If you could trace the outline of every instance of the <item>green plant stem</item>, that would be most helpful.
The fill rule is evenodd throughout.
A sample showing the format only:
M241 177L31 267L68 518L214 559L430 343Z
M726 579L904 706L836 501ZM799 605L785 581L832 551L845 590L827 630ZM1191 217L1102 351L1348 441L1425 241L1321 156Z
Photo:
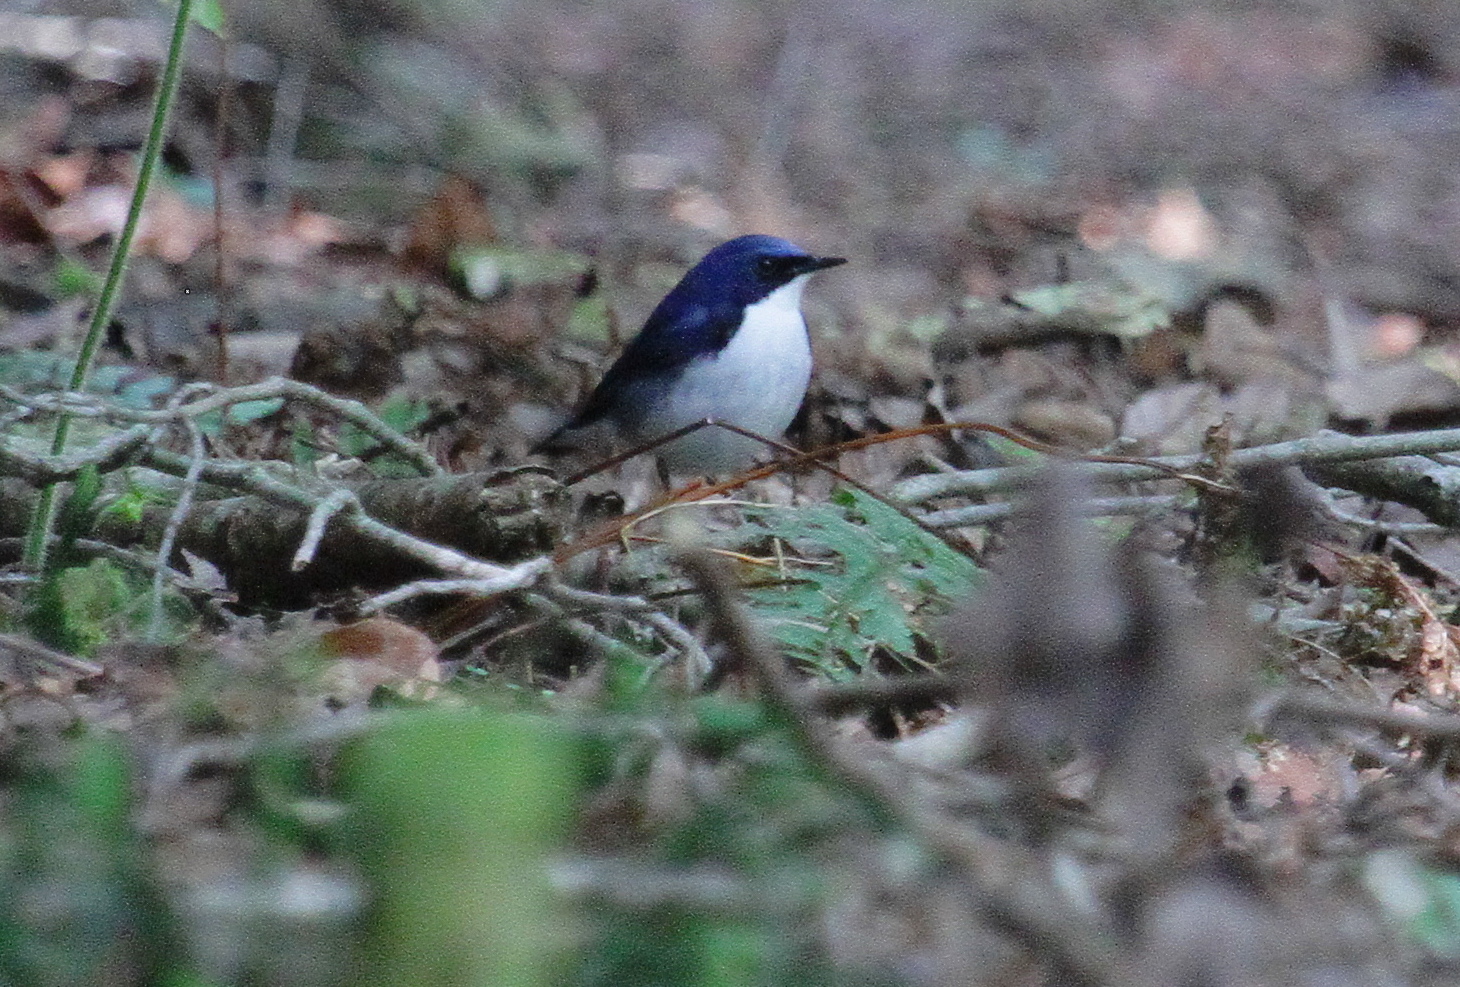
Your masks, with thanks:
M169 111L180 79L183 51L193 0L179 0L171 41L130 206L121 234L116 243L107 277L95 307L69 383L72 392L84 390L122 282L144 203L164 142ZM56 515L58 484L49 484L42 489L27 534L24 561L33 571L44 567L49 536ZM58 418L51 448L52 456L65 453L72 418L63 412Z

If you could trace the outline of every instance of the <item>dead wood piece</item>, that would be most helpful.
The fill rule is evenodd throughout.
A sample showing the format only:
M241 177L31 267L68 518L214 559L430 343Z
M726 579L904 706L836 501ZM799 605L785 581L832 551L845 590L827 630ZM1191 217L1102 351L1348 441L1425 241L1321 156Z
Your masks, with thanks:
M1326 486L1343 488L1368 497L1400 503L1418 510L1434 523L1450 527L1460 526L1460 469L1444 465L1424 456L1401 456L1386 459L1340 462L1321 462L1304 464L1304 473L1315 481Z
M1011 348L1036 346L1050 342L1069 341L1086 342L1115 340L1123 335L1111 313L1092 306L1073 304L1057 312L1040 311L1012 302L983 304L962 312L959 321L942 334L936 344L934 358L941 361L956 362L975 354L985 355Z
M307 529L308 513L275 504L254 495L199 502L179 530L177 546L217 566L244 605L298 609L321 597L352 588L374 590L436 574L423 563L351 533L344 525L330 522L311 563L296 573L290 566ZM556 479L538 470L519 470L428 478L372 481L352 488L364 512L377 520L412 535L490 562L515 562L549 551L559 536L564 496ZM137 521L109 515L98 521L98 536L118 544L158 545L171 508L161 506L145 511Z

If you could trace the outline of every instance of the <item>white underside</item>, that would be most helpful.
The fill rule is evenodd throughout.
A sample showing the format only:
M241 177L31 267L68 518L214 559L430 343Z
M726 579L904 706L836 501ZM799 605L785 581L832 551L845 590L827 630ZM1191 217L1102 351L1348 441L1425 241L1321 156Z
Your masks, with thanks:
M806 326L800 311L800 298L808 275L802 275L746 309L743 325L721 352L691 362L633 439L642 441L703 419L725 420L773 439L780 439L802 403L810 378L812 359ZM740 469L756 461L773 458L774 450L758 442L715 427L706 427L670 445L659 454L673 472L717 473Z

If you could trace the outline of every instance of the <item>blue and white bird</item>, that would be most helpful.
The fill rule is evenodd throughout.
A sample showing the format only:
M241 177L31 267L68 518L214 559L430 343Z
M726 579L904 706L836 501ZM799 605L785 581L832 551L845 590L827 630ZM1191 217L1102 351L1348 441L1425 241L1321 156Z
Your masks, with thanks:
M747 235L728 241L710 252L668 293L574 417L538 447L557 445L568 434L608 423L621 443L638 445L704 419L728 422L771 438L781 437L805 397L813 359L800 301L807 279L818 271L845 263L845 258L815 256L785 240L767 235ZM664 472L709 474L727 472L770 457L770 449L755 440L715 427L704 427L657 450Z

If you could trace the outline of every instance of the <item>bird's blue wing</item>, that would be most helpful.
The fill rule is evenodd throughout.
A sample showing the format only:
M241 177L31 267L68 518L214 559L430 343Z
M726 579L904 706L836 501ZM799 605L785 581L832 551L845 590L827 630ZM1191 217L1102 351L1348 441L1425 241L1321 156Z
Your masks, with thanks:
M717 352L725 347L738 328L744 308L732 303L720 305L685 304L671 292L652 313L640 332L605 374L590 398L565 428L577 428L591 424L612 413L617 402L628 398L642 387L671 379L695 358Z

